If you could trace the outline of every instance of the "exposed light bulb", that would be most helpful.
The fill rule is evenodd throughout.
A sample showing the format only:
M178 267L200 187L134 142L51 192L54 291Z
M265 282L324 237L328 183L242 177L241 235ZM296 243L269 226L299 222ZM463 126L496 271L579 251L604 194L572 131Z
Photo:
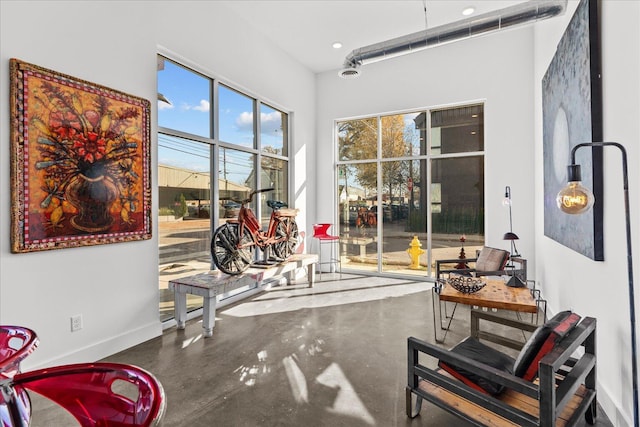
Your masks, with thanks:
M568 214L580 214L586 212L593 206L595 199L593 193L587 188L581 185L580 181L572 181L558 193L556 200L557 206L564 212Z
M503 206L504 206L508 207L512 205L511 197L511 193L510 186L506 186L505 189L505 196L502 202Z

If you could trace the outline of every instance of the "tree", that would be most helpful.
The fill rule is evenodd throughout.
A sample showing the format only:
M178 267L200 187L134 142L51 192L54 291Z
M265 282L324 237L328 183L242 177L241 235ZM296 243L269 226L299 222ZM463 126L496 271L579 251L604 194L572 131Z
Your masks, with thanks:
M181 218L187 215L188 210L186 200L184 194L181 193L180 196L179 200L179 204L177 204L174 210L174 217L177 218Z
M340 160L376 160L378 156L378 119L374 118L361 119L341 122L338 129L339 135L339 146ZM413 132L407 130L404 119L404 115L383 116L380 121L382 150L380 157L384 159L389 159L410 156L414 137ZM406 188L406 184L409 176L409 161L383 161L381 165L382 169L382 177L386 193L391 197L401 195ZM377 188L378 182L377 164L375 162L350 165L355 172L356 179L363 188Z
M363 119L341 122L338 129L339 135L339 151L341 160L375 160L377 155L377 141L378 127L376 118ZM376 188L377 184L377 172L375 163L366 163L353 165L354 174L357 181L364 189Z
M382 146L382 158L395 158L407 156L411 155L411 143L405 140L405 124L403 115L383 116L381 120L382 126L381 138ZM392 201L394 196L399 196L405 191L409 175L409 162L405 161L390 161L382 163L382 174L383 182L386 186L386 192Z

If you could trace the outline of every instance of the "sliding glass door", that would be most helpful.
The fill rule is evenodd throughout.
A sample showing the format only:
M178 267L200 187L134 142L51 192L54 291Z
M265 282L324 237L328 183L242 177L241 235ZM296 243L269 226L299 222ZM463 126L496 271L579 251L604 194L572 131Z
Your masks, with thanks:
M433 272L436 259L458 258L462 250L470 258L484 242L484 169L483 104L469 105L339 121L337 127L339 157L338 162L337 192L343 266L345 270L424 276Z

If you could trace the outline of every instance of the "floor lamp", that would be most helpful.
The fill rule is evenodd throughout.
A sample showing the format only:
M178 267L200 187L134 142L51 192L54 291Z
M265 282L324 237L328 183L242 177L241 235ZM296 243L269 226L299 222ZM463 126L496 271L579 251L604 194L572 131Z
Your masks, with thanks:
M626 227L628 278L628 285L630 313L632 364L633 403L634 415L633 413L634 426L638 427L638 394L636 344L636 330L633 276L632 253L628 187L627 153L625 149L621 144L614 142L593 142L577 144L571 151L571 163L568 167L568 185L559 192L556 200L559 208L569 214L580 214L589 210L593 206L594 197L592 192L580 184L581 178L581 167L575 163L575 152L582 147L616 147L621 151L622 157L623 181Z
M515 274L515 266L513 263L513 258L521 256L517 252L515 241L520 238L513 232L512 215L512 210L511 191L510 186L505 186L505 197L502 204L509 207L509 221L510 227L508 232L504 234L503 239L510 241L511 247L509 267L512 269L512 277L506 284L511 287L523 287L527 285Z

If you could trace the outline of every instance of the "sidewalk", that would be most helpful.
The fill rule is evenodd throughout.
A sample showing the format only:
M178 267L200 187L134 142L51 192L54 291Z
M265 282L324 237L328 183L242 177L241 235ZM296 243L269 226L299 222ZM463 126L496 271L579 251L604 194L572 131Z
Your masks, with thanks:
M383 263L387 265L406 266L408 267L411 263L411 259L409 255L406 251L387 252L383 253ZM438 248L432 249L432 269L435 269L435 259L459 259L460 248L451 247L453 248ZM347 258L352 262L356 263L377 264L378 260L377 254L373 252L363 257L358 255L348 255ZM480 249L482 246L475 246L469 247L465 246L465 250L466 258L474 258L476 249ZM427 263L427 256L426 252L419 257L421 267L422 265L426 270Z

